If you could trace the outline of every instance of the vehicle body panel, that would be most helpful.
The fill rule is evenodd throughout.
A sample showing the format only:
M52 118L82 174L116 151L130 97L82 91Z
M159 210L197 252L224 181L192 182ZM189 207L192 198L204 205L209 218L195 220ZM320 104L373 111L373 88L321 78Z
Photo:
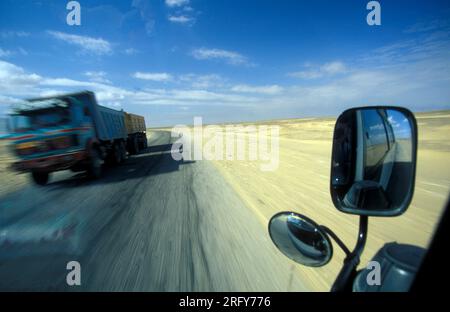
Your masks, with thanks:
M16 107L12 119L17 118L18 122L22 118L26 125L22 128L15 126L12 134L8 136L12 151L20 160L12 164L12 168L18 171L32 171L49 172L68 169L80 164L84 167L89 161L90 152L93 147L101 149L104 157L113 151L113 146L128 139L127 129L125 125L125 112L116 110L99 105L96 100L94 93L89 91L67 94L51 97L30 99ZM41 127L41 121L51 117L59 107L60 102L65 114L70 113L68 119L61 123L47 124ZM145 122L141 116L134 115L139 121L135 127L143 123L145 128ZM36 122L39 118L43 120Z
M146 126L144 117L139 115L128 113L125 112L125 124L127 131L128 134L131 134L139 132L145 132L146 130Z

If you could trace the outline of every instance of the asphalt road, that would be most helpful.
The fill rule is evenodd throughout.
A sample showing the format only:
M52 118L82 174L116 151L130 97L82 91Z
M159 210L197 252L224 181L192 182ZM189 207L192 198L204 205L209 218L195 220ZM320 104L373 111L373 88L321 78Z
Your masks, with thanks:
M0 235L17 233L17 239L26 242L18 249L14 242L0 246L0 290L115 291L302 291L308 288L296 275L296 264L284 257L272 244L267 232L267 228L239 198L211 163L204 161L175 161L168 152L158 152L161 146L170 143L170 133L161 131L153 134L149 142L150 148L139 155L131 157L122 165L108 169L100 180L90 181L81 173L62 172L55 175L47 186L40 187L30 184L16 192L0 198ZM66 263L71 260L77 260L81 266L81 286L68 286L66 282ZM54 241L38 239L47 235L46 230L73 225L67 235ZM36 241L29 243L30 238Z

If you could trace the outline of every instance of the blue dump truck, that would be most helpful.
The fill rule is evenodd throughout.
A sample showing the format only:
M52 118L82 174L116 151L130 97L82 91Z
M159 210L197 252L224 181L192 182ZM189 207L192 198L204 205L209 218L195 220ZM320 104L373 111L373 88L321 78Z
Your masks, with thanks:
M12 151L19 159L12 164L13 169L20 172L29 172L34 182L40 185L44 185L48 182L51 172L69 169L73 171L86 171L90 177L97 178L101 176L104 162L114 165L119 164L126 160L129 154L135 154L147 147L146 128L144 117L108 108L98 104L94 93L89 91L81 92L43 98L30 99L13 106L9 124L10 134L7 139L11 142Z

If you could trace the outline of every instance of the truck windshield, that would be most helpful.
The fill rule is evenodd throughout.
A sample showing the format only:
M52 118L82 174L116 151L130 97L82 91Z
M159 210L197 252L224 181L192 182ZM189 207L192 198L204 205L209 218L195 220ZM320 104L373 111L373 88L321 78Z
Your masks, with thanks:
M12 116L13 120L13 127L15 132L21 132L35 129L53 127L62 125L66 124L70 122L70 113L68 108L54 107L56 108L43 109L39 110L27 111L23 111L18 114Z

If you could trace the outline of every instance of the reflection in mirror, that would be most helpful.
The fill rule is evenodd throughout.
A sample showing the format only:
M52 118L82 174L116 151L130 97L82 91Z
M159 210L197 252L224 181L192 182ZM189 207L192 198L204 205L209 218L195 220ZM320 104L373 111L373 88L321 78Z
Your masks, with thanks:
M383 108L362 108L349 110L343 113L337 120L334 134L331 179L331 191L334 204L338 209L349 213L369 215L388 216L399 215L405 211L412 197L414 183L416 152L416 125L414 117L408 110L399 108Z
M274 215L269 223L269 232L272 240L281 252L291 259L303 265L316 267L325 265L332 258L332 246L328 237L319 226L309 219L301 215L291 212L284 212Z

